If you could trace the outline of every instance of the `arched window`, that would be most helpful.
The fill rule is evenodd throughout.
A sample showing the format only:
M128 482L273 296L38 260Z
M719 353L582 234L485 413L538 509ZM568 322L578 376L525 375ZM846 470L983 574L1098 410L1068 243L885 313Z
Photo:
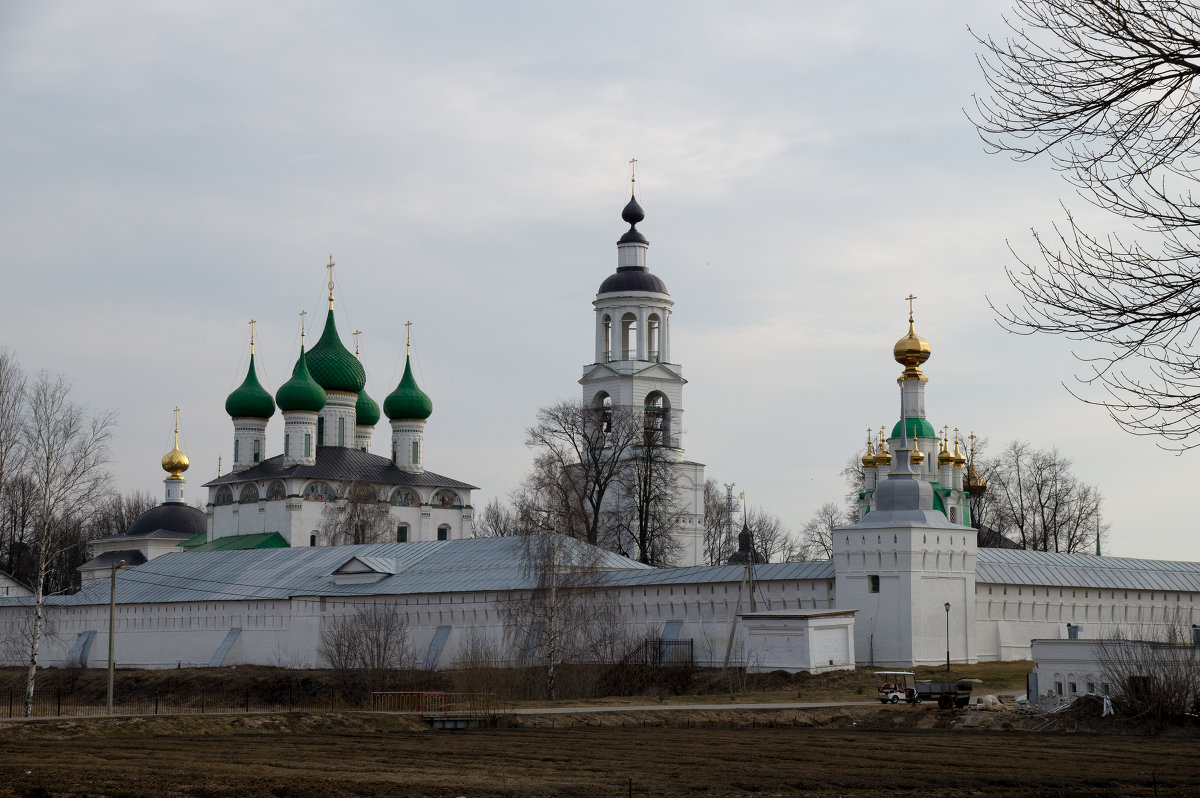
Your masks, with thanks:
M603 316L601 333L602 339L602 362L608 362L613 360L612 341L612 318L607 314Z
M257 487L254 483L250 483L243 486L240 492L238 501L242 504L255 503L259 500L259 492Z
M661 340L661 330L662 326L660 317L656 313L650 315L647 319L647 331L648 359L651 361L659 361L662 349Z
M409 541L409 524L402 523L397 525L396 541L400 543L405 543Z
M593 409L596 413L597 420L601 423L603 432L606 436L611 433L612 423L612 408L613 404L611 396L606 391L599 391L592 400L592 405Z
M233 503L233 493L231 488L226 485L222 485L215 491L213 502L216 506L229 505Z
M672 446L670 423L670 407L666 396L661 392L655 391L647 395L644 404L644 422L645 436L647 445Z
M452 507L461 506L462 502L458 494L452 490L446 489L441 489L434 494L432 505L440 507Z
M309 542L310 547L317 547L317 536L315 533L310 535L310 544Z
M336 496L333 490L327 483L321 482L309 483L304 489L302 495L304 500L326 502L335 500Z
M950 508L950 515L949 520L954 523L958 523L958 509L955 505Z
M325 418L319 416L317 420L317 446L319 447L325 445L324 434Z
M272 501L281 500L286 498L286 489L283 480L274 480L269 484L266 497L268 501Z
M408 488L401 487L394 490L389 499L389 503L394 506L418 506L420 502L419 498L415 492Z
M441 541L449 539L450 527L448 524L441 524L437 530L437 539Z
M638 351L638 338L637 319L633 313L625 313L621 320L621 360L636 360Z

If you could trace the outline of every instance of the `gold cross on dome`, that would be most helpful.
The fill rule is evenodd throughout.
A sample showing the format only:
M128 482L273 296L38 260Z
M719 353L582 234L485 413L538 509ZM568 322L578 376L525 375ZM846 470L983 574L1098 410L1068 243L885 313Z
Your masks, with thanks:
M252 318L249 322L250 332L250 343L251 353L252 355L254 350L255 336L254 325L256 324L256 320Z
M331 253L327 266L329 273L329 278L328 285L330 307L332 310L334 298L334 287L333 270L335 263Z
M913 301L919 297L911 294L905 298L908 302L910 306L909 320L911 325L913 321Z
M177 405L174 409L174 429L176 437L176 447L177 445L177 438L179 427L179 415L180 409Z
M352 333L355 339L356 350L355 352L356 358L360 357L360 352L359 337L363 332L360 330L356 330Z
M301 321L301 337L302 347L304 346L305 338L305 318L307 314L307 310L302 310L299 314Z
M629 162L631 166L631 194L635 194L636 184L636 167L637 159L632 157Z
M408 320L405 324L406 328L406 355L410 354L411 350L411 330L412 322Z

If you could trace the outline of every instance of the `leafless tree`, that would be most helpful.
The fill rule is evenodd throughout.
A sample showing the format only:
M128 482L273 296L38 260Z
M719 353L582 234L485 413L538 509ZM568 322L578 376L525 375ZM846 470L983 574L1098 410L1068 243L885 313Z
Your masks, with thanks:
M862 452L855 452L845 463L840 473L846 483L846 492L844 496L844 502L845 508L842 514L842 523L853 523L859 520L860 506L860 498L866 487L864 467L861 462Z
M507 537L521 534L517 512L512 508L506 505L497 497L489 501L475 521L472 530L473 537Z
M647 427L644 443L633 448L620 473L614 502L610 504L604 518L606 531L602 539L611 548L652 566L669 566L677 558L680 548L677 533L686 511L680 502L681 477L677 467L677 450L663 444L656 430Z
M833 529L837 526L848 523L835 502L825 502L801 528L801 544L805 550L806 559L819 560L831 558L833 554Z
M752 543L762 562L771 563L804 561L808 559L806 548L784 524L779 517L757 507L750 507L745 522L752 535Z
M640 415L627 406L607 406L592 407L580 402L565 401L539 409L536 423L526 431L526 444L538 453L532 478L534 491L568 491L573 495L566 497L563 504L580 508L581 517L575 520L581 526L584 539L595 546L599 540L603 509L610 491L623 469L630 450L642 440ZM553 488L551 482L560 483Z
M1019 307L993 305L1006 328L1022 334L1044 333L1087 342L1075 349L1086 368L1077 378L1100 389L1085 401L1102 405L1123 428L1135 434L1158 436L1167 447L1184 449L1200 444L1200 359L1194 345L1200 326L1200 200L1193 196L1200 143L1200 100L1195 81L1200 75L1200 9L1193 4L1131 0L1017 0L1006 37L977 36L989 96L977 99L972 117L985 143L1020 160L1047 157L1086 201L1112 214L1114 230L1098 234L1084 229L1068 208L1065 221L1048 236L1035 232L1036 258L1018 258L1007 274L1023 300Z
M159 504L155 497L148 492L136 491L128 494L112 491L99 502L88 518L86 528L86 537L89 540L123 535L138 517Z
M1087 553L1095 549L1097 532L1103 536L1105 528L1099 517L1101 498L1098 488L1081 482L1071 471L1072 463L1055 449L1039 450L1022 441L1012 441L998 457L989 461L984 468L988 481L988 492L994 505L994 528L1026 549L1067 553Z
M1152 730L1159 730L1171 724L1183 722L1195 711L1196 703L1200 698L1200 647L1194 644L1192 630L1178 613L1173 620L1153 630L1116 628L1098 642L1096 652L1102 671L1102 678L1116 707L1122 714L1139 718Z
M79 526L84 515L107 491L109 477L106 468L109 458L109 444L115 420L109 413L89 413L71 400L71 384L63 377L43 372L27 387L22 446L27 454L26 473L32 484L35 512L32 540L33 586L35 599L24 707L25 715L31 714L43 625L47 576L55 559L69 543L65 534Z
M351 614L327 618L320 632L319 653L347 690L360 685L371 691L385 690L394 685L397 671L414 666L406 619L395 606L372 602L359 607Z
M380 498L376 487L370 483L354 481L346 485L340 498L327 504L323 511L323 532L330 545L341 545L364 544L384 542L390 539L390 516L388 503Z
M524 536L522 552L523 571L529 589L521 591L505 605L505 619L512 650L522 659L523 664L537 664L543 671L546 696L554 701L558 694L558 667L566 662L602 660L612 638L619 628L619 614L608 593L597 589L603 551L597 547L584 545L577 539L562 534L538 533Z
M713 479L706 479L703 489L704 517L704 558L707 565L721 565L727 563L730 557L737 549L737 531L734 522L736 500L731 494L732 485L723 487Z

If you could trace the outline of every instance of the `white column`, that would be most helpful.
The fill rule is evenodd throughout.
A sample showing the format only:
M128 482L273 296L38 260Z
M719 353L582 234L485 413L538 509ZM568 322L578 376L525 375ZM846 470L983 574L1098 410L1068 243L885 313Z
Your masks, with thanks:
M662 320L662 324L660 348L660 357L659 362L670 363L670 336L669 332L670 328L669 322L670 310L664 307L661 312Z
M637 345L637 352L636 359L640 361L644 361L648 359L647 350L648 337L647 320L647 310L645 306L639 306L636 311L638 328Z

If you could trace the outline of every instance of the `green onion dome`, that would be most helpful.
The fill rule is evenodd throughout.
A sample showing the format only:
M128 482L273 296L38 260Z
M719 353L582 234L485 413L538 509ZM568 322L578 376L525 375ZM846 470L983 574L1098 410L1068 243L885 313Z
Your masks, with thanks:
M344 347L336 329L332 306L328 313L325 326L320 339L308 354L308 366L312 376L320 386L326 390L357 394L365 387L365 371L358 359Z
M281 386L276 395L276 400L281 412L298 411L319 412L326 404L326 392L313 378L308 368L306 354L302 347L291 378Z
M403 376L396 389L386 397L384 404L384 411L390 420L426 420L432 413L433 408L431 399L418 386L412 373L410 357L406 357L406 364Z
M265 390L257 379L253 353L251 353L248 372L243 383L228 396L225 405L226 412L233 418L249 418L268 419L275 413L275 403L270 394Z
M374 427L379 421L381 415L379 405L368 395L365 390L359 391L356 407L356 426Z

